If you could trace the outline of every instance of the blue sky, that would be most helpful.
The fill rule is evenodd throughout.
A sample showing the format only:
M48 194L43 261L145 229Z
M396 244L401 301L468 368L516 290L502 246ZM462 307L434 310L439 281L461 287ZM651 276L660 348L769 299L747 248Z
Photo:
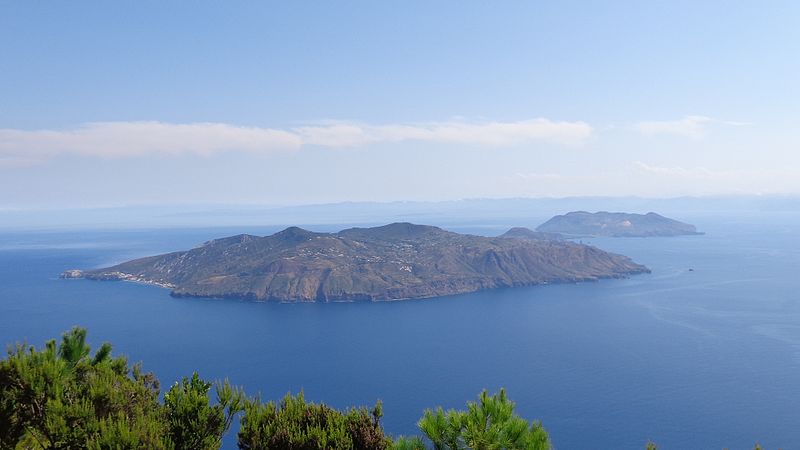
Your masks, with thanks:
M94 2L1 2L0 7L0 208L92 206L173 203L250 203L283 204L369 200L437 200L462 198L591 195L674 196L678 195L800 193L800 27L800 5L795 2Z

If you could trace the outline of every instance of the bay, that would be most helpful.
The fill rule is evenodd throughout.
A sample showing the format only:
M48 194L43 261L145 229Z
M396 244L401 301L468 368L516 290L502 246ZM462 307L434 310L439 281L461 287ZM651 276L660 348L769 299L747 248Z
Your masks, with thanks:
M435 299L382 303L278 304L231 300L172 298L165 289L129 283L57 279L64 269L98 267L145 255L188 248L213 238L239 233L270 234L278 229L258 227L116 231L0 231L0 343L23 341L39 346L75 325L87 327L93 346L109 340L116 350L158 374L163 389L195 369L206 379L227 379L269 400L303 389L307 398L340 407L384 401L384 427L392 434L417 434L415 423L428 406L461 407L485 388L493 391L505 386L524 418L542 420L557 449L638 449L651 439L664 449L751 449L756 440L767 448L800 448L800 324L800 296L797 279L800 268L800 216L789 212L686 217L708 234L675 238L589 239L584 242L629 256L652 269L652 274L602 282L495 290ZM453 231L498 234L505 230L494 221L490 227L477 224L449 226ZM225 448L236 448L233 434L226 439ZM344 227L332 226L311 228L320 232Z

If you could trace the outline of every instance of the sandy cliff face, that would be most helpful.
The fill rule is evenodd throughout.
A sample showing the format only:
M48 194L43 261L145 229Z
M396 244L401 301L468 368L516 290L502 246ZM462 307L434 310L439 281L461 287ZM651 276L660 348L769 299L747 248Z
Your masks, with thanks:
M392 300L441 296L492 288L531 285L544 283L583 281L625 276L649 270L624 256L608 253L594 247L563 241L479 237L448 232L435 227L400 223L372 228L354 228L335 233L316 233L294 227L267 237L244 235L214 240L192 250L138 259L105 269L82 272L83 278L104 280L115 279L147 282L171 288L175 296L234 297L291 302L306 301Z

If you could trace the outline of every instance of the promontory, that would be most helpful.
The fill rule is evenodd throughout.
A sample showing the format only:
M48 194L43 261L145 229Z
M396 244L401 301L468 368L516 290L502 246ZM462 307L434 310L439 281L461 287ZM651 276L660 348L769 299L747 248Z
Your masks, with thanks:
M695 226L662 216L656 213L638 214L602 211L594 213L582 211L575 211L562 215L557 215L535 229L539 232L558 233L567 236L599 236L622 237L645 237L691 235L704 234L697 231Z
M193 249L137 259L107 268L65 271L61 277L97 280L124 280L154 284L171 289L172 296L228 297L287 302L390 300L434 297L502 287L512 287L564 282L592 281L604 278L618 278L649 271L645 266L635 263L627 257L607 252L595 247L562 240L473 236L448 231L435 227L402 222L371 228L351 228L335 233L320 233L292 227L269 236L240 235L213 240Z

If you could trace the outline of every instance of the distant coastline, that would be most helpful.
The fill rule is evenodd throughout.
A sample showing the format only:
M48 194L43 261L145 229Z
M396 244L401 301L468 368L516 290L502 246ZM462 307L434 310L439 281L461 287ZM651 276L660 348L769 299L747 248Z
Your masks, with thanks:
M536 231L542 233L556 233L569 237L594 237L598 236L615 237L664 237L690 235L701 235L694 225L668 218L654 212L650 212L646 214L638 214L602 211L594 213L583 211L575 211L562 215L557 215L538 227Z

